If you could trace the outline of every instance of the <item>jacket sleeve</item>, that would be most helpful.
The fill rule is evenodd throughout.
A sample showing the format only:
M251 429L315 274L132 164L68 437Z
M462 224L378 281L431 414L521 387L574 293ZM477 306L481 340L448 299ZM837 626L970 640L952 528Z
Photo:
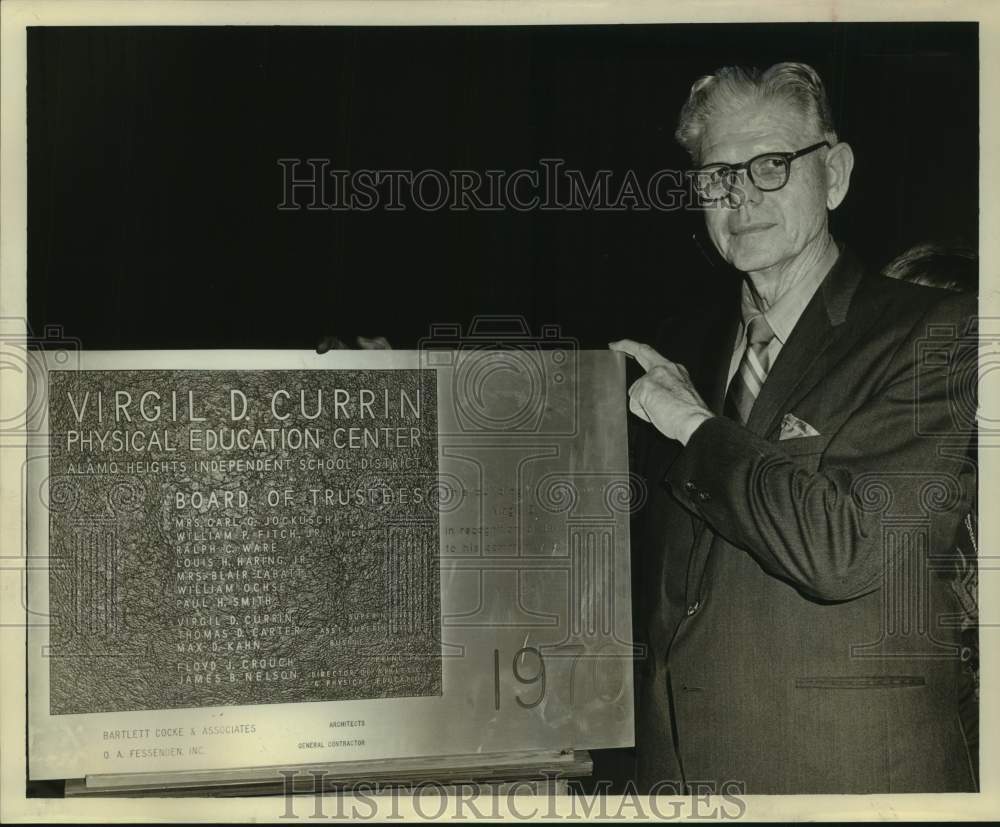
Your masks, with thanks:
M977 348L968 326L974 304L973 297L945 294L902 339L875 391L859 401L834 434L803 438L816 441L818 453L808 454L809 442L794 439L786 446L759 437L731 419L713 416L697 429L666 476L675 496L732 544L751 553L768 572L789 581L805 593L826 601L848 600L879 588L893 543L886 543L886 530L910 522L926 520L931 532L931 552L948 546L971 498L973 473L966 456L974 432Z

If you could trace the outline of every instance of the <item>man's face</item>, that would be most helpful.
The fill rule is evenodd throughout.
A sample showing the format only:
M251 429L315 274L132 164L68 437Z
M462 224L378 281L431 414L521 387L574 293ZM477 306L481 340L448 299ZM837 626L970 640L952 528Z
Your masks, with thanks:
M725 200L709 207L705 213L708 233L720 254L741 272L757 272L789 262L801 252L807 243L827 230L827 178L823 161L824 151L820 150L797 159L791 163L789 180L781 190L761 192L744 176L741 183L746 196L731 208ZM797 151L820 140L808 126L806 118L784 101L748 103L728 113L718 115L709 122L702 138L700 164L744 162L761 153Z

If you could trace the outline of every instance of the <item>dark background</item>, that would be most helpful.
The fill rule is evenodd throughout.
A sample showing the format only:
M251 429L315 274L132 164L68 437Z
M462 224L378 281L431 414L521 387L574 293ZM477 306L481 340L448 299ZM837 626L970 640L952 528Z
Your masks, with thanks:
M433 321L467 323L475 314L522 314L533 331L552 323L590 347L624 336L650 338L658 319L678 303L696 301L732 272L698 249L691 237L703 222L696 212L405 212L282 212L281 157L328 158L333 169L537 169L541 158L558 157L589 175L610 168L617 186L630 168L643 180L660 168L687 168L687 158L671 137L691 81L723 64L802 60L815 66L827 83L840 137L854 145L857 161L849 197L834 216L834 231L876 268L917 240L978 242L978 41L976 24L712 25L402 28L32 28L28 36L28 308L33 332L55 324L89 348L312 348L323 333L385 335L397 346L412 346Z

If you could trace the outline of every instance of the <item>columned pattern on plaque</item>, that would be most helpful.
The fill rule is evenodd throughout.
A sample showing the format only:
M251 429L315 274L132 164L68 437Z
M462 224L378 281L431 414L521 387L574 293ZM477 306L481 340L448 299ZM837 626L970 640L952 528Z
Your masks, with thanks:
M596 523L572 524L568 527L570 554L570 633L574 636L605 636L612 634L614 622L613 604L614 592L614 525Z
M622 535L619 526L623 514L628 514L632 495L630 480L625 474L599 473L575 474L551 473L538 482L536 500L544 510L554 514L564 514L566 523L567 593L568 617L566 642L573 640L610 638L631 648L629 630L616 630L615 581L616 556L624 552L625 539Z
M118 594L118 587L121 575L121 560L117 534L112 524L81 524L73 528L71 577L74 584L70 625L72 638L114 638L124 630L124 608Z
M436 548L432 549L427 545L425 531L415 531L413 526L400 527L390 527L387 539L387 547L383 565L384 591L386 603L386 624L388 636L402 636L427 633L432 630L437 617L437 608L430 596L432 589L438 589L439 579Z

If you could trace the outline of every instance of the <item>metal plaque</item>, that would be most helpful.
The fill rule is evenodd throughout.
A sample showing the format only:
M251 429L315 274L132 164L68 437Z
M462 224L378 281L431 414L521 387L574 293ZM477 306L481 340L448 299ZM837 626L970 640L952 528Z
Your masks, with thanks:
M632 492L626 461L624 364L618 354L561 348L555 347L313 353L261 351L38 353L44 395L26 469L29 627L29 768L35 779L202 772L377 759L625 746L633 743L628 517Z

